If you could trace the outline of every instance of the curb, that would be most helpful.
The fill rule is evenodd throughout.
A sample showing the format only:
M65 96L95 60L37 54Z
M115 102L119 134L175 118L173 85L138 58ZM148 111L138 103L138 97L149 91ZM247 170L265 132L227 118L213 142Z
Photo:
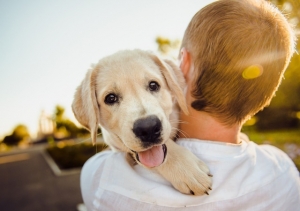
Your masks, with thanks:
M81 168L73 168L69 170L61 170L49 154L45 151L41 151L42 156L43 156L50 168L56 177L57 176L66 176L76 174L80 174L81 170Z

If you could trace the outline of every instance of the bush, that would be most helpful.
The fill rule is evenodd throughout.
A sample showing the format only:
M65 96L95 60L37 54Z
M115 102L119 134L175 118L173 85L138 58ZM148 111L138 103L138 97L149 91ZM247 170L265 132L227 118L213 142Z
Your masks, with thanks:
M85 162L91 157L97 153L107 148L107 145L103 143L98 143L98 144L94 146L91 144L84 143L80 144L67 145L63 142L59 142L58 144L47 147L46 150L48 152L60 169L64 169L77 168L82 167Z
M297 118L295 114L296 112L289 109L277 108L272 108L268 107L263 110L256 115L258 119L256 126L257 129L262 131L266 130L290 129L297 128L299 120Z
M27 141L31 138L30 137L27 127L24 125L20 124L15 127L11 135L5 136L5 137L2 142L7 145L10 146L18 145L21 141Z

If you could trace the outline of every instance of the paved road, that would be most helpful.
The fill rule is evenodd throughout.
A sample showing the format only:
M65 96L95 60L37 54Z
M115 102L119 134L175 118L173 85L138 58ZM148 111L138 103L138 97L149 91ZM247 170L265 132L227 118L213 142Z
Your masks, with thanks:
M34 150L30 151L20 151L14 154L9 154L4 156L0 154L0 210L3 211L76 211L78 204L82 203L79 184L79 173L70 175L59 176L55 176L42 155L41 150Z

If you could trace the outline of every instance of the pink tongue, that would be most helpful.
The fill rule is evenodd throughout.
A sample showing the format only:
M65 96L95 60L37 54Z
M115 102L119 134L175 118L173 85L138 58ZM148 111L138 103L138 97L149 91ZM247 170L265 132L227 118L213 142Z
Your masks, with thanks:
M138 153L139 159L140 162L144 165L151 168L151 167L155 167L163 163L164 159L164 154L163 150L162 145L158 146L155 146L145 151L140 152Z

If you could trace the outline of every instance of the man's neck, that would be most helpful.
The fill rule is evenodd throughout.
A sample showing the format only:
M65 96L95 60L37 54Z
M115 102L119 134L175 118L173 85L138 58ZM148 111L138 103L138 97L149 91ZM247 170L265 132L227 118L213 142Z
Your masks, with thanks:
M240 131L241 127L239 124L228 126L222 124L215 118L208 114L209 113L197 111L189 107L190 114L187 116L181 112L180 116L179 131L179 138L193 138L202 140L206 140L237 144L240 143L238 135Z
M180 68L185 78L187 86L185 90L186 100L188 106L189 114L188 116L181 112L180 111L179 136L181 138L193 138L203 140L217 141L220 142L237 144L240 143L239 137L239 133L241 129L241 124L236 124L228 126L221 124L219 120L208 113L194 110L190 105L194 100L191 94L194 91L192 90L194 78L193 76L194 68L191 56L187 49L183 48L181 50L180 64Z

